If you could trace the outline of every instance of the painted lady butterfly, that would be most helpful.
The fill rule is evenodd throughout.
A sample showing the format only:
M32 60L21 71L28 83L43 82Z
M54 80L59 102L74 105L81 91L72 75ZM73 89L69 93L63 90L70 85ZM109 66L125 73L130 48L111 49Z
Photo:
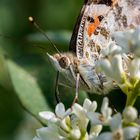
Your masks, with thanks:
M97 73L95 69L97 60L100 59L100 53L103 48L107 47L108 42L113 39L111 38L111 34L117 31L123 31L132 28L134 28L140 24L140 0L85 0L79 16L76 23L72 36L70 43L70 52L66 53L59 54L59 53L52 56L48 54L49 57L52 62L57 70L69 81L69 86L79 88L92 93L101 94L107 94L109 90L114 87L112 80L107 78L103 73ZM76 99L77 97L79 95L76 95ZM75 92L78 94L78 91Z

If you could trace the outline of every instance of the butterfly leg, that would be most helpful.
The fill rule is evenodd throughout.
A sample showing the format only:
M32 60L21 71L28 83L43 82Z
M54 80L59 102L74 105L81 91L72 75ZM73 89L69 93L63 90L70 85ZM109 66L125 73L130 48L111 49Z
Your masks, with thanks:
M59 71L57 71L57 74L55 86L55 97L58 104L60 101L60 97L59 94L60 96L58 88L59 76Z
M77 73L76 78L76 91L75 96L71 107L72 109L72 107L78 99L78 94L79 84L79 80L80 76L79 73Z

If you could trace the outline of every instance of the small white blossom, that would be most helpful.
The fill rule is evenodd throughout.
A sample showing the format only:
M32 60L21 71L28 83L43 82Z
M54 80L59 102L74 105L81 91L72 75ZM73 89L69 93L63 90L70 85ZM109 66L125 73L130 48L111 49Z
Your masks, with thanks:
M89 121L87 117L86 116L85 109L80 105L76 103L75 103L73 107L73 112L79 120L80 124L79 122L79 128L83 131L84 131L88 128L87 127Z
M97 137L101 131L103 127L102 125L91 125L90 132L89 134L92 136Z
M86 98L84 101L83 105L83 109L84 108L86 112L90 112L91 111L95 112L97 108L97 102L95 101L91 102L90 100Z
M37 129L37 137L35 137L35 139L40 140L47 140L49 139L52 140L50 139L55 140L66 140L65 137L61 136L59 133L59 127L58 129L57 125L53 124L54 125L50 124L52 125L48 125L48 127L44 127L39 129Z
M92 123L93 124L97 125L102 124L108 124L108 123L111 118L112 113L112 109L107 105L109 105L108 100L108 98L104 98L103 101L101 108L101 113L93 112L88 112L87 115L90 120Z
M70 137L74 140L79 140L81 136L81 133L79 129L72 129L72 131L70 133Z
M108 47L102 50L101 55L102 56L98 62L97 60L97 71L102 71L106 74L105 75L111 78L115 81L120 84L123 82L124 82L124 74L125 72L123 67L123 63L121 49L120 47L114 44L115 43L111 41L108 46Z
M72 109L67 109L69 110L65 111L65 108L63 103L59 103L59 105L58 103L55 109L55 114L49 111L44 111L39 113L39 116L43 118L45 120L54 122L59 121L59 120L64 118L70 114L71 110Z
M133 59L129 65L128 65L131 79L135 79L139 80L140 78L140 58L136 58L134 59Z
M115 42L110 40L107 47L105 49L101 50L102 57L106 57L107 56L111 57L117 54L121 54L122 52L122 48L120 46L116 45L116 43Z
M63 103L59 103L56 107L55 110L56 116L63 119L65 117L69 115L71 111L71 109L68 109L66 112L65 107Z

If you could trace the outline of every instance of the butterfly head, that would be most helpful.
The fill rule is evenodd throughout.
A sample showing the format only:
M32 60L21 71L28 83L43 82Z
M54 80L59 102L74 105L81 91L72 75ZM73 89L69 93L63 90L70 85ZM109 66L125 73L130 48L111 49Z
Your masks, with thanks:
M53 64L56 69L61 72L61 71L68 70L70 66L72 63L70 57L69 57L65 54L57 54L59 53L52 55L46 54L48 55L50 60Z

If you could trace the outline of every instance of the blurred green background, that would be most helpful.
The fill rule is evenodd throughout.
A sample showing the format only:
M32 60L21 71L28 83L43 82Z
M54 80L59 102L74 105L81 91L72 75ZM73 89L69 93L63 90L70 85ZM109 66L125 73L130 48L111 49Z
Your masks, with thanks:
M46 52L52 54L57 52L54 49L49 43L47 39L41 34L37 31L35 27L29 23L28 16L33 16L42 29L45 31L61 52L69 51L68 50L69 43L72 31L81 7L84 0L0 0L0 140L30 140L34 137L36 129L42 126L40 122L40 118L38 116L38 111L50 110L54 110L56 103L54 92L55 82L56 76L56 72L47 57ZM62 102L67 106L65 107L70 107L74 96L75 91L64 87L59 87L60 95ZM116 101L117 106L122 108L124 106L125 102L122 94L117 93L121 91L115 91L114 94L110 94L110 96L117 94L117 102L115 97L112 102ZM85 92L81 90L79 99L78 103L82 103L87 96ZM89 97L96 100L101 101L103 97L90 95ZM40 48L44 48L44 50ZM120 99L118 96L120 95Z

